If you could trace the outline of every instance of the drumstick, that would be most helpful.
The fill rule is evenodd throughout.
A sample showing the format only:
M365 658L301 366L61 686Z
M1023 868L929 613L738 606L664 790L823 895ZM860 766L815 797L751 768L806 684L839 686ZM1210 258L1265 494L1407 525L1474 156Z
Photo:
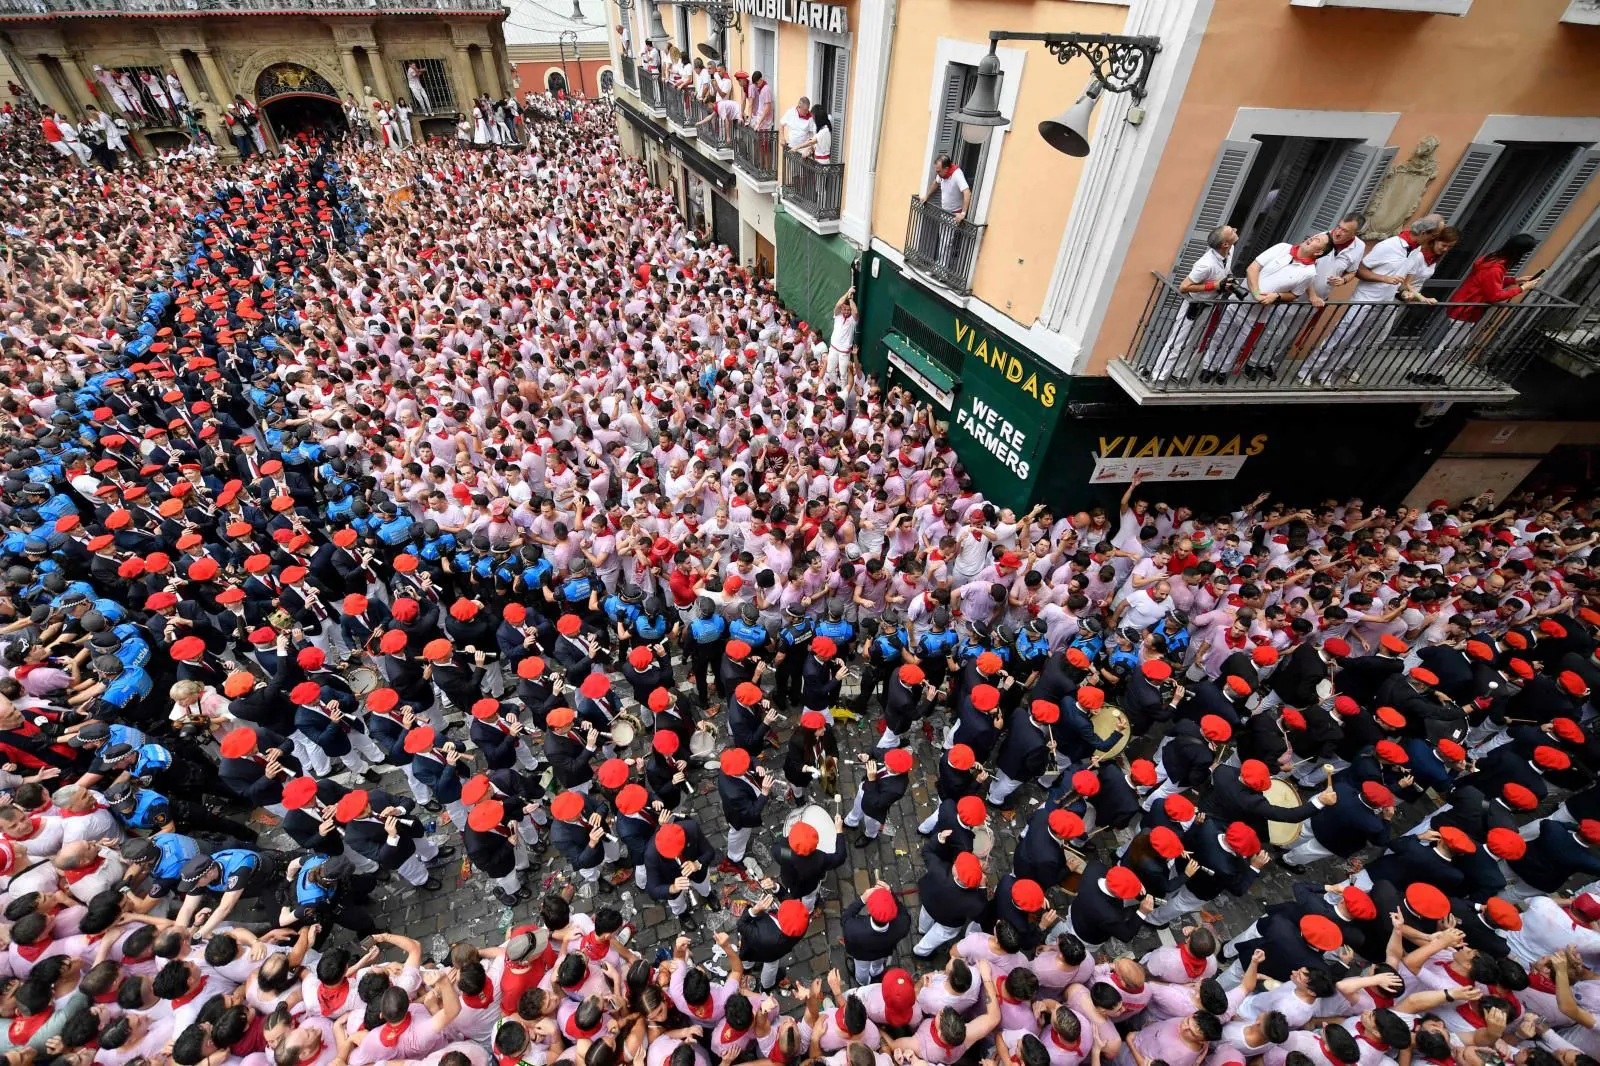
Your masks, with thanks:
M1323 763L1322 768L1326 776L1328 790L1333 790L1334 786L1333 780L1334 774L1334 766L1330 763Z

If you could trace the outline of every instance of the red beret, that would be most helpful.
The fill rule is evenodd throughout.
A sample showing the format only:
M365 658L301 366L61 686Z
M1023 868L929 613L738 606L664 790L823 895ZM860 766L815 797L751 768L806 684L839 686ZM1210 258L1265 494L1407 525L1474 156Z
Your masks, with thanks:
M802 821L796 823L790 830L788 836L788 843L790 847L797 855L807 856L815 852L820 840L817 830L806 822Z
M1561 771L1571 768L1571 759L1566 753L1557 748L1547 745L1540 745L1533 751L1533 760L1536 766L1542 770L1553 771Z
M1403 729L1406 725L1406 718L1393 707L1384 706L1377 709L1374 715L1380 724L1392 729Z
M980 684L973 687L970 697L973 707L982 712L992 711L999 704L999 690L993 686L986 684Z
M1256 666L1271 666L1276 664L1279 658L1276 648L1270 645L1263 644L1255 647L1251 654L1252 660Z
M1370 780L1362 783L1361 788L1362 799L1368 804L1376 808L1390 808L1394 806L1396 801L1393 792L1381 782L1376 780Z
M1084 797L1092 797L1098 794L1101 789L1102 784L1098 774L1093 771L1085 769L1075 772L1071 779L1072 790Z
M1527 811L1535 809L1538 805L1538 800L1535 794L1525 786L1514 782L1509 782L1503 787L1502 795L1508 807L1514 810Z
M1265 792L1271 785L1272 777L1269 769L1264 762L1254 759L1248 759L1240 765L1240 780L1247 787L1258 792Z
M1129 777L1135 786L1145 788L1154 787L1157 782L1157 774L1155 764L1150 759L1136 759L1130 764Z
M1202 717L1199 724L1203 737L1207 740L1214 743L1224 743L1230 740L1232 735L1232 728L1228 721L1220 716L1212 714L1207 714Z
M1234 822L1227 827L1224 836L1224 842L1230 850L1242 857L1251 857L1261 852L1261 842L1254 829L1242 822Z
M899 906L892 891L879 888L868 892L864 899L868 913L873 922L882 925L892 922L899 912Z
M720 758L720 767L722 772L733 777L737 777L747 773L751 765L751 759L749 753L742 748L733 747L724 751Z
M1414 882L1407 887L1405 894L1405 903L1412 912L1423 918L1436 921L1441 920L1450 912L1449 900L1443 892L1433 885L1422 882Z
M1377 909L1375 903L1367 892L1353 885L1344 887L1342 894L1343 903L1353 919L1360 920L1370 920L1377 917Z
M682 826L674 822L661 826L655 834L654 843L659 854L668 859L676 859L682 855L686 842L686 833Z
M1329 639L1323 643L1322 647L1329 655L1342 658L1351 655L1351 648L1348 642L1342 638L1335 637Z
M1512 658L1508 664L1510 671L1520 679L1525 681L1531 680L1534 675L1534 671L1531 665L1524 660L1517 658Z
M1486 834L1485 845L1490 854L1499 859L1513 861L1521 858L1527 853L1527 844L1515 830L1504 827L1493 827Z
M1151 848L1161 857L1169 860L1176 859L1184 850L1183 842L1173 830L1165 826L1158 826L1150 830L1149 841Z
M1409 676L1414 680L1429 686L1437 686L1439 683L1439 678L1434 672L1424 667L1416 667L1409 672Z
M1119 865L1108 869L1106 876L1107 889L1115 898L1126 901L1144 896L1144 887L1136 873L1126 866Z
M1076 694L1076 701L1083 710L1094 711L1103 707L1105 702L1105 694L1103 690L1095 686L1085 686L1078 687Z
M584 797L580 793L568 791L560 793L551 801L550 808L551 816L559 821L567 822L575 820L583 814L584 804Z
M1409 761L1409 756L1403 747L1394 741L1385 739L1378 742L1375 746L1375 753L1380 760L1399 765L1406 765Z
M947 757L950 766L959 771L970 769L975 763L975 753L969 745L962 743L957 743L950 748Z
M987 817L987 809L983 798L974 794L958 798L956 810L958 819L963 826L974 827L983 823Z
M1284 728L1299 731L1307 731L1308 723L1303 713L1295 708L1284 708L1281 717Z
M1572 696L1582 696L1589 691L1587 684L1580 675L1570 670L1564 670L1558 676L1557 681L1563 691Z
M1463 854L1471 854L1477 850L1477 845L1463 830L1454 826L1445 826L1438 830L1440 841L1453 851Z
M1226 688L1236 696L1245 697L1249 696L1253 690L1249 681L1240 675L1229 675L1226 680Z
M956 858L953 864L953 872L956 882L966 888L975 888L982 884L984 876L983 868L980 860L970 852L962 851Z
M1523 918L1515 905L1502 897L1492 897L1484 905L1484 915L1493 925L1508 931L1517 931L1523 928Z
M1153 659L1142 663L1141 672L1146 679L1152 682L1159 683L1170 679L1172 675L1171 666L1163 660Z
M1022 878L1014 882L1011 891L1012 902L1020 910L1026 913L1032 913L1042 910L1045 904L1045 898L1043 890L1037 882L1030 879Z
M1353 698L1346 695L1335 696L1334 705L1335 711L1342 716L1351 717L1358 715L1361 709L1359 705Z
M1341 929L1335 922L1321 915L1311 914L1301 917L1299 924L1300 934L1306 943L1319 951L1334 951L1343 946L1344 941Z
M1393 634L1387 633L1380 636L1380 646L1385 650L1395 654L1403 654L1408 648L1404 640Z

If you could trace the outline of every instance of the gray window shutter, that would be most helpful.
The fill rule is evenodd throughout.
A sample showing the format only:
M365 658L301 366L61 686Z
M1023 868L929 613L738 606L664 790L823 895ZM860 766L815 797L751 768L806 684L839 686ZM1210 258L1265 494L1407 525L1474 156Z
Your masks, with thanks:
M1378 150L1374 161L1345 211L1366 211L1381 181L1388 171L1398 150L1397 146L1386 146Z
M1297 241L1312 233L1323 232L1332 228L1354 200L1379 151L1366 143L1357 142L1349 145L1328 172L1316 194L1312 197L1286 235L1286 240Z
M946 152L953 155L958 134L956 116L963 102L967 67L962 64L952 63L947 65L940 103L938 131L935 146L935 153Z
M1600 168L1600 150L1586 149L1577 152L1567 166L1551 183L1530 216L1527 232L1541 242L1546 240Z
M1447 224L1456 225L1486 180L1490 170L1504 149L1499 143L1480 143L1469 145L1447 183L1431 207L1431 212L1441 215Z
M851 54L849 50L833 46L825 46L834 48L834 61L829 101L829 115L833 131L831 157L832 163L842 163L844 159L844 144L845 112L848 99L847 92L849 68Z
M1260 147L1256 140L1223 141L1211 173L1201 195L1173 269L1177 278L1181 278L1204 252L1208 233L1225 222L1235 203Z

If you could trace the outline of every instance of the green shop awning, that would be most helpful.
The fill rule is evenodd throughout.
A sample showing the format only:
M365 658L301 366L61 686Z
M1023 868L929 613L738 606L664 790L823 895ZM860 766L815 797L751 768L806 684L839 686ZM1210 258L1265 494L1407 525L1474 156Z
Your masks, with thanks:
M935 402L948 409L952 404L956 387L955 376L926 352L919 348L900 333L890 332L884 335L884 343L890 354L888 363L908 378Z

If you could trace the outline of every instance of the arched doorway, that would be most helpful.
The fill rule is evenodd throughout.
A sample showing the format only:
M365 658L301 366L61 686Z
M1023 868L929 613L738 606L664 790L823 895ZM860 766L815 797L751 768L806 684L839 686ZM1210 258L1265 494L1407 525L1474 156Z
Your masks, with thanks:
M345 114L335 87L317 72L299 64L286 62L268 66L257 78L255 95L259 108L268 119L278 140L282 141L304 133L311 133L331 138L336 137L347 129Z
M559 71L551 71L547 76L546 80L547 90L552 94L566 91L566 80L563 74Z

